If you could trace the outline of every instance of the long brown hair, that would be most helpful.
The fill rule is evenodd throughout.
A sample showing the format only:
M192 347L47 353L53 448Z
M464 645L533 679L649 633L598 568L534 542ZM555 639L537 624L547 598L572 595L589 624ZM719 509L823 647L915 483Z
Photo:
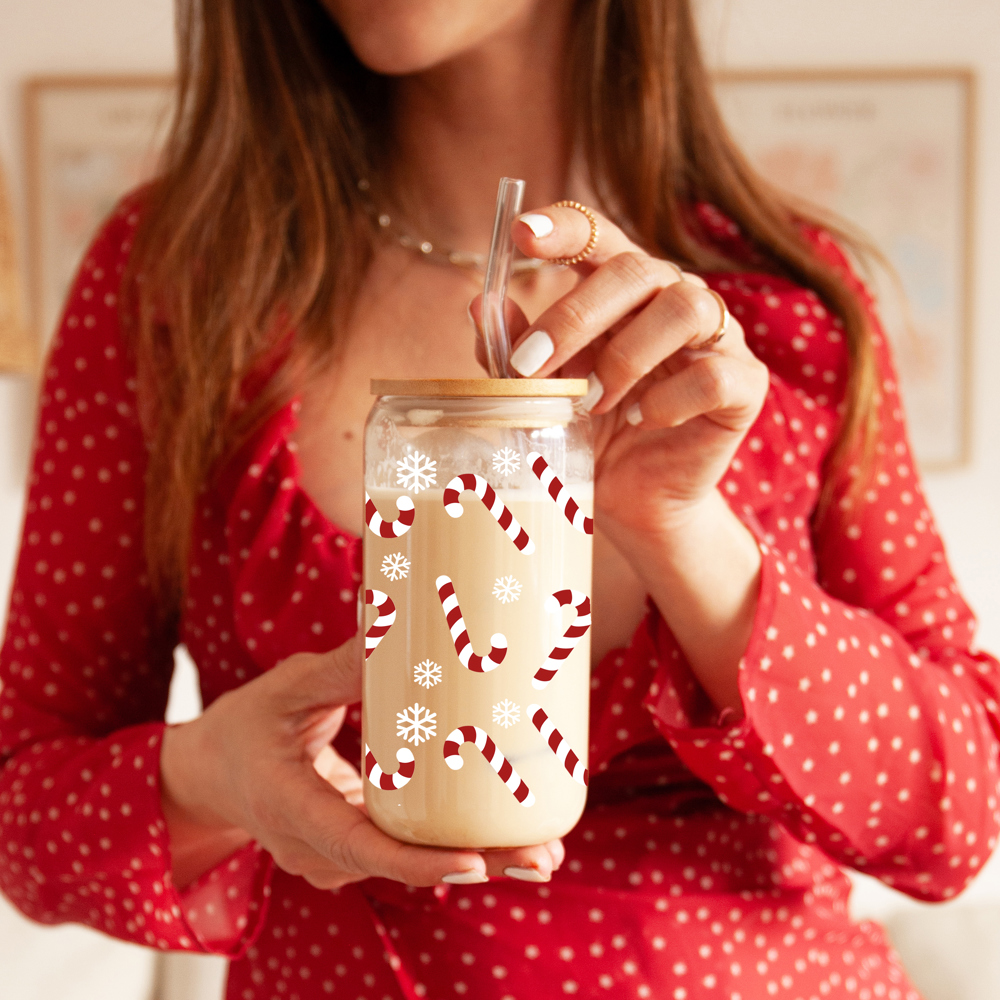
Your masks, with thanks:
M148 192L132 255L123 306L136 356L150 449L146 544L152 578L166 606L175 608L182 592L194 504L211 471L234 445L290 394L304 369L334 356L338 319L344 316L373 244L358 183L382 157L389 96L385 81L358 61L319 0L178 0L179 100L161 176ZM800 215L749 168L721 122L699 51L689 0L576 0L570 44L574 140L585 155L594 189L648 249L696 269L745 268L746 262L727 261L691 231L689 207L697 200L709 201L736 222L770 269L814 289L843 322L851 363L840 433L828 461L840 466L870 434L874 395L874 360L864 309L835 269L818 257L800 231ZM246 393L247 381L278 355L285 361L258 392Z

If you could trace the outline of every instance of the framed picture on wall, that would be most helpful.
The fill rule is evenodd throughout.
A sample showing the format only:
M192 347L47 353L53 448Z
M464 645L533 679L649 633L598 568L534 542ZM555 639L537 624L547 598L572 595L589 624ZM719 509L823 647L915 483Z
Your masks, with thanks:
M24 85L29 223L31 317L41 346L55 329L71 280L96 229L124 194L152 176L170 117L174 93L173 79L165 76L82 76L34 78Z
M37 350L34 339L30 334L24 320L22 298L22 283L13 214L11 208L2 164L0 164L0 372L31 371L36 367Z
M878 268L867 274L893 344L915 452L924 470L954 468L970 458L971 268L975 89L973 73L959 69L881 71L753 71L724 73L717 78L717 95L729 129L757 169L777 186L833 212L859 227L887 257L898 278Z

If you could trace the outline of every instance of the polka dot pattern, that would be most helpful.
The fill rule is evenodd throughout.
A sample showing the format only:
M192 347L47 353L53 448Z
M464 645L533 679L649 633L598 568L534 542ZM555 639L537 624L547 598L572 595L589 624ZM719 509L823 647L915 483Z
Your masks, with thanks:
M0 667L0 886L27 914L44 922L76 921L154 947L220 952L231 957L228 1000L404 1000L472 996L486 1000L531 1000L536 996L749 1000L761 997L918 1000L878 927L849 920L847 864L928 900L948 897L967 883L995 844L997 825L997 665L972 649L972 619L952 580L913 470L887 346L877 337L881 377L879 453L871 490L844 500L818 532L811 525L823 461L836 432L847 362L842 331L814 294L771 276L709 275L773 374L768 400L719 487L759 540L763 562L760 605L740 677L745 719L718 717L654 607L626 649L612 651L593 671L589 808L566 842L567 862L547 886L496 880L484 886L418 890L376 879L330 893L281 872L255 844L242 849L180 894L171 885L168 841L159 802L157 758L174 641L184 641L198 665L206 704L299 650L326 650L354 633L361 542L326 521L301 487L291 435L298 415L295 402L276 413L202 494L195 520L186 601L177 637L156 633L142 549L145 449L135 412L134 375L122 345L115 305L136 211L127 201L106 226L81 269L54 346L44 392L23 540ZM740 232L715 210L702 205L698 217L707 236L735 253ZM359 760L357 706L352 706L337 749ZM821 233L810 235L840 267L844 261Z

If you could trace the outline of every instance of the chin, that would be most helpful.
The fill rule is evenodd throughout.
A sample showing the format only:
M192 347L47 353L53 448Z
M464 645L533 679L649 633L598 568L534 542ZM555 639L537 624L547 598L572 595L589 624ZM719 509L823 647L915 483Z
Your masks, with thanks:
M320 0L337 23L358 59L371 70L380 74L398 76L420 72L446 62L476 47L535 7L537 3L552 0Z

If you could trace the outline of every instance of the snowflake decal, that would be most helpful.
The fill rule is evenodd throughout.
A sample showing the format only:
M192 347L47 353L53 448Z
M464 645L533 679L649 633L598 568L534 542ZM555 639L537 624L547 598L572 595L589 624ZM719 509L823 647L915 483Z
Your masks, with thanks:
M520 707L508 699L504 699L493 706L493 721L506 729L518 722L520 718Z
M416 683L428 689L436 685L442 681L442 670L441 666L430 660L426 659L413 667L413 678Z
M418 451L414 453L397 462L397 483L416 494L432 485L436 485L436 462Z
M410 561L403 556L401 552L397 552L385 556L381 565L381 572L391 581L396 581L400 579L406 579L408 575L410 567Z
M503 604L518 600L521 594L522 586L513 576L506 576L496 579L492 594Z
M520 456L518 452L508 447L504 447L493 453L493 469L504 477L508 477L512 475L520 469Z
M412 707L408 707L402 712L397 713L397 735L406 741L418 745L436 734L436 714L415 703Z

